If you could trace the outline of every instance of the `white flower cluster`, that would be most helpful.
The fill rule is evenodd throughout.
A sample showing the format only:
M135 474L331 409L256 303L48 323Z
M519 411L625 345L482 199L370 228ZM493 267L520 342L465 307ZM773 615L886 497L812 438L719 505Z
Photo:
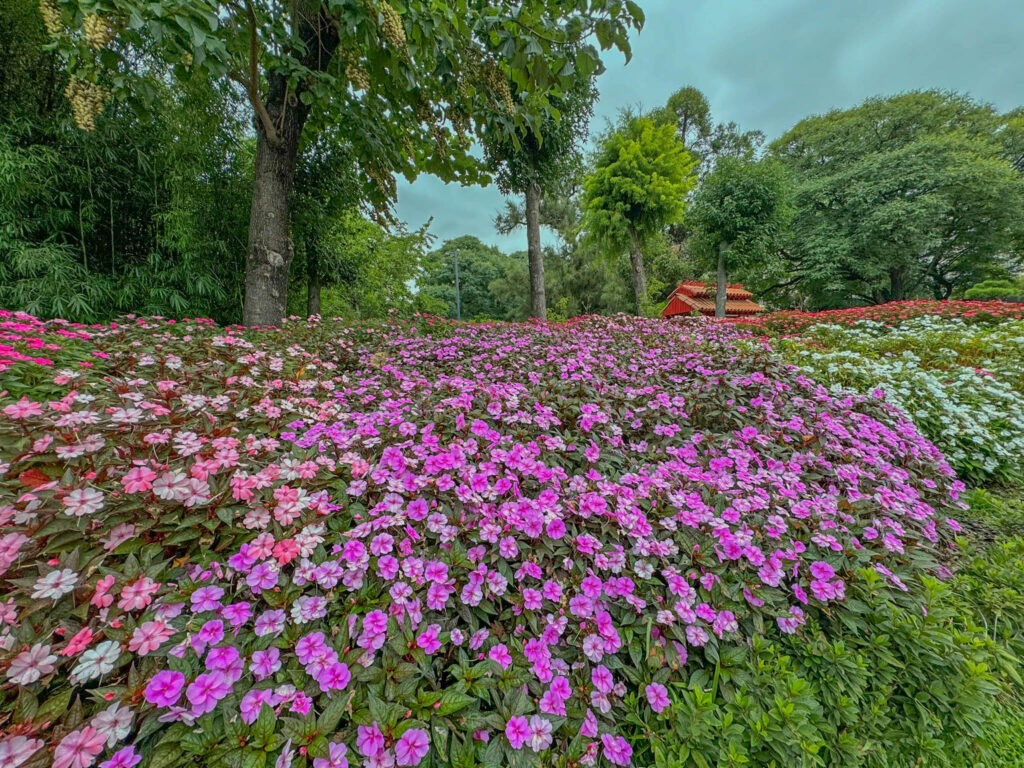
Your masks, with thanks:
M961 320L924 316L893 327L874 321L861 321L851 326L817 325L805 331L805 342L787 346L795 362L807 370L816 380L835 389L848 389L867 394L882 391L887 401L904 412L939 447L964 479L983 482L1008 478L1024 470L1024 322L1010 321L992 326L966 323Z

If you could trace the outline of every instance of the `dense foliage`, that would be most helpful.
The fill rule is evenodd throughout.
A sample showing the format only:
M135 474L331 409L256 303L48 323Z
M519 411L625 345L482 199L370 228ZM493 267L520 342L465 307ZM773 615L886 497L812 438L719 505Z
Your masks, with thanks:
M13 765L106 766L230 765L416 765L428 759L454 765L627 765L790 764L959 765L974 758L994 690L985 635L952 623L941 558L958 526L948 517L962 488L944 459L901 414L876 397L829 392L741 330L700 321L583 320L556 326L293 323L264 333L142 318L89 329L13 315L4 326L18 348L52 344L46 358L14 361L4 380L28 385L2 401L3 581L3 710L11 713L0 748Z
M770 152L791 167L796 177L796 210L788 252L791 273L802 278L803 290L820 307L898 301L927 295L944 299L999 271L1001 257L1017 253L1024 213L1024 179L1012 161L1021 154L1020 133L1006 129L1014 115L1001 116L991 107L959 95L937 92L913 92L886 98L870 99L856 108L805 119L771 144Z

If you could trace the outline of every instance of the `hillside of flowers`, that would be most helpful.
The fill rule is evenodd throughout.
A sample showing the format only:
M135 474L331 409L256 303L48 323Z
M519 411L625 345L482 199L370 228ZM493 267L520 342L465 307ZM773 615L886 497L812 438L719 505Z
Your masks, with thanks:
M970 765L982 753L981 726L995 706L990 645L984 632L952 622L945 585L964 487L943 455L886 397L826 388L749 330L711 322L589 317L557 325L463 325L425 319L360 325L298 320L265 332L143 317L89 329L8 314L0 422L0 763L15 768L299 767L496 766L921 765Z

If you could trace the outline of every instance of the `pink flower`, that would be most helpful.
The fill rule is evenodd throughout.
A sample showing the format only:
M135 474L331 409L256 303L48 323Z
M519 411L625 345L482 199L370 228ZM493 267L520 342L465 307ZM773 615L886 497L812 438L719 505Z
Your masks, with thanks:
M9 768L17 768L24 763L45 744L41 739L35 739L20 735L15 735L0 742L0 765Z
M429 739L427 733L421 729L413 728L405 732L397 741L394 746L397 766L415 766L419 764L429 751Z
M504 644L498 644L491 648L488 655L489 659L499 664L503 669L507 669L512 663L513 659L507 648Z
M204 714L213 710L218 701L230 694L232 689L232 684L224 673L218 671L201 674L187 687L186 696L192 705L192 712L197 715Z
M174 633L173 629L161 621L148 621L136 628L129 642L129 650L137 652L141 656L145 656L156 650Z
M146 491L152 488L153 482L156 477L156 472L147 467L137 466L128 471L121 479L122 486L127 493L134 493Z
M151 679L144 692L145 699L153 705L161 707L170 707L178 702L185 684L185 676L180 672L168 670L160 671Z
M376 721L370 726L357 726L357 735L356 748L361 754L367 757L373 757L380 753L384 748L384 736L377 726Z
M656 713L661 713L670 703L667 690L665 686L658 683L651 683L645 687L645 693L652 710Z
M35 644L29 649L21 652L12 660L6 674L9 680L16 685L28 685L34 683L44 676L53 672L55 668L54 664L58 657L50 652L51 646L42 644Z
M42 415L42 405L23 396L18 402L7 406L3 410L4 414L13 419L21 420L33 416Z
M505 734L511 746L516 749L521 749L531 734L530 727L526 717L522 716L513 716L507 722L505 730Z
M93 488L86 487L71 491L62 501L65 508L65 513L72 516L79 517L93 514L105 506L103 493Z
M99 732L94 728L88 726L70 733L58 744L55 750L52 768L88 768L93 765L98 755L103 751L106 739L105 735Z

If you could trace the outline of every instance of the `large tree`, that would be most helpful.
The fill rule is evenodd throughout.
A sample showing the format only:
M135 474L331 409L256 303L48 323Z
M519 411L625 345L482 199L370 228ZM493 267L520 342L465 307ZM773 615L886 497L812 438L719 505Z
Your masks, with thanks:
M788 225L791 218L789 177L784 165L772 158L756 161L727 156L719 158L714 170L702 183L687 214L687 221L693 234L694 252L706 255L715 268L717 280L715 310L716 317L725 317L728 268L766 262L777 253L780 236Z
M501 128L484 133L484 154L496 177L497 184L504 194L523 194L523 221L526 229L532 318L547 319L543 252L541 246L541 196L567 189L582 169L581 145L587 136L593 101L597 96L592 75L581 76L564 91L549 96L549 102L556 111L548 115L536 129L527 122L512 135Z
M471 134L480 127L478 116L504 107L503 128L512 133L525 123L537 126L553 111L545 93L601 66L594 49L581 43L593 34L602 49L615 47L629 54L629 30L640 26L641 11L633 0L567 0L558 3L536 0L484 4L469 0L316 0L227 0L43 0L75 76L69 93L85 125L101 107L108 90L144 103L149 94L130 75L139 56L151 56L189 70L231 79L243 89L252 107L257 142L247 262L244 321L249 324L276 324L286 311L288 274L293 256L288 200L293 190L300 142L305 126L342 126L353 147L363 197L385 211L395 195L394 172L412 179L420 172L432 172L447 180L474 182L480 178L480 164L469 151ZM517 105L511 98L512 86L530 96Z
M1014 139L1016 114L1001 116L990 107L955 94L928 91L870 100L856 108L805 119L771 145L770 152L791 167L796 179L795 216L788 250L792 275L817 306L883 302L925 295L943 298L988 276L997 262L1016 260L1024 213L1024 179L1012 164L1020 158L1019 142Z
M583 182L584 226L590 235L611 250L629 253L636 310L640 314L649 300L643 252L645 243L663 231L665 227L680 221L685 210L687 196L696 184L695 169L697 161L675 136L675 127L667 124L657 125L648 118L624 116L617 128L603 136L593 159L593 169Z

